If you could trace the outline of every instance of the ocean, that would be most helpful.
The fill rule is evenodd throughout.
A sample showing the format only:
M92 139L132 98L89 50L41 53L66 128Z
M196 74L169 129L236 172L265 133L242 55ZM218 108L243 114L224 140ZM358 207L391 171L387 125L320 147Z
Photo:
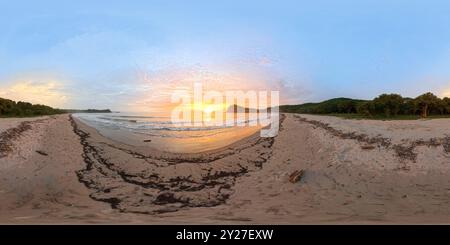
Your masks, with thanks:
M76 113L72 115L89 126L98 130L100 134L111 139L125 144L139 146L146 146L157 149L170 152L190 153L206 151L224 147L254 133L260 129L258 126L247 126L243 127L231 126L203 126L199 127L187 126L182 126L172 123L171 118L167 117L153 115L134 113L122 113Z

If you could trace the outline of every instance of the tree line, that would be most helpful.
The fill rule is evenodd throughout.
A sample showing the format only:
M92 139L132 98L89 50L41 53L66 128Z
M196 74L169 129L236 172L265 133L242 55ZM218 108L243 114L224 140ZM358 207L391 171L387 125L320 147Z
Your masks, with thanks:
M33 104L26 102L21 101L17 102L8 99L0 98L0 117L21 117L34 116L51 115L65 113L64 110L57 109L44 105L37 104Z
M370 117L375 116L394 117L400 115L419 115L423 117L427 117L430 115L450 115L450 98L447 97L442 99L431 93L426 93L415 98L402 97L400 94L383 94L371 100L358 100L346 98L338 98L325 101L318 103L309 103L298 105L285 105L280 107L280 112L299 113L322 114L340 114L344 113L349 114L358 114Z
M357 108L357 113L369 116L382 114L387 117L390 117L400 115L419 115L422 117L427 117L430 115L446 115L450 114L450 98L446 97L442 99L429 92L414 98L404 98L398 94L383 94L370 101L359 104Z

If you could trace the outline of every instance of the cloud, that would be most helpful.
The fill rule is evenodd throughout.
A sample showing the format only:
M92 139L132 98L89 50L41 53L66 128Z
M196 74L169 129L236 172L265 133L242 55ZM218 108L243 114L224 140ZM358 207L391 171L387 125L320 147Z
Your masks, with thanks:
M245 91L280 91L281 103L291 103L298 100L298 97L308 93L299 86L286 83L275 74L267 71L258 70L249 72L240 70L233 70L219 71L200 66L183 67L171 67L167 69L152 71L142 69L138 71L137 80L133 85L129 84L130 88L126 92L127 96L123 95L120 99L125 99L127 108L134 111L159 112L169 112L176 104L171 103L171 97L175 90L182 90L192 94L194 83L201 83L203 87L203 91L234 91L238 90Z
M23 80L19 81L16 81L7 85L0 85L0 97L1 97L17 101L23 101L30 102L36 104L41 104L48 105L54 107L60 108L64 107L67 102L69 97L67 93L64 91L62 83L57 81L49 80Z

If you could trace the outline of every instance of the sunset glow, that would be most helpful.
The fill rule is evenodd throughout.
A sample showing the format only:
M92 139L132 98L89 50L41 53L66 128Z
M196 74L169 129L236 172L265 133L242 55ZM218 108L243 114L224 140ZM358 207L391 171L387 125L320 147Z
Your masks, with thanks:
M25 81L18 81L11 84L7 85L0 86L0 97L6 98L17 101L25 101L30 102L36 104L42 104L60 108L64 106L68 99L68 97L62 90L63 85L59 82L50 80L48 81L36 81L29 80Z
M442 94L442 97L449 97L450 99L450 89L445 90Z
M164 0L103 1L93 0L61 1L54 0L24 1L0 1L0 224L23 225L135 224L152 226L128 235L117 228L110 232L89 232L99 237L91 239L76 231L61 234L69 241L105 243L109 239L131 243L141 236L145 242L171 241L198 243L257 240L266 242L335 240L343 237L355 240L355 232L309 232L303 225L450 224L450 0L322 0L316 1L294 0ZM11 234L11 240L45 237L55 241L57 232L40 232L35 236L27 229ZM427 242L436 235L397 231L399 239L421 235ZM372 237L360 232L364 240L378 239L382 233L374 232ZM155 225L178 226L160 229ZM204 230L203 225L216 225Z

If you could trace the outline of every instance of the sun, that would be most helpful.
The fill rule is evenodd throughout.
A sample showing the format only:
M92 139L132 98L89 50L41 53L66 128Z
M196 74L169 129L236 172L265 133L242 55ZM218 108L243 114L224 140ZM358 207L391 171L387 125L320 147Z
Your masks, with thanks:
M208 103L202 102L204 103L192 103L190 106L191 110L194 111L200 111L204 114L211 114L217 112L224 112L228 109L229 105L226 103Z

